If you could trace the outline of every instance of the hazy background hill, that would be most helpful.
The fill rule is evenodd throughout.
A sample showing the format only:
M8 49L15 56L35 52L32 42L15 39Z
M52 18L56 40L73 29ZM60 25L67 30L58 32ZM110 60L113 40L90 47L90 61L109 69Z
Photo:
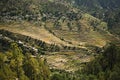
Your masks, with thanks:
M120 4L119 6L120 2L119 0L75 0L74 3L75 6L79 7L82 11L87 12L96 17L103 20L104 21L108 23L108 26L109 30L113 33L117 33L115 34L120 35Z
M119 4L120 2L119 0L103 0L105 1L101 0L73 0L76 2L74 3L80 6L83 6L84 8L91 9L91 10L96 8L97 9L104 9L113 10L119 8L120 6Z

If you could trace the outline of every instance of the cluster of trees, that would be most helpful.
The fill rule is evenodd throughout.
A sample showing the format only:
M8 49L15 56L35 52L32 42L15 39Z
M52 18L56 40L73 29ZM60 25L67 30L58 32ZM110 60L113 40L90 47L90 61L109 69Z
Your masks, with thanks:
M63 70L58 70L52 69L51 71L52 73L51 80L77 80L76 76L75 75L75 74L68 72L67 72Z
M52 2L47 2L49 3L45 3L41 4L42 10L42 12L47 13L51 13L57 16L58 15L61 13L65 13L66 11L67 9L68 11L68 7L67 7L63 4Z
M18 47L16 43L12 43L14 44L11 44L11 49L5 53L0 53L0 80L18 80L16 79L21 80L50 80L50 71L47 65L45 60L41 58L36 56L37 57L35 57L31 55L26 53L27 54L23 55L21 48Z
M55 15L59 15L59 12L63 13L61 12L65 13L68 8L64 5L62 4L57 3L57 4L53 2L38 0L1 0L0 7L1 5L0 9L1 11L0 15L3 16L12 16L10 17L15 16L17 16L26 17L24 18L29 17L36 17L36 15L38 16L39 14L48 13L48 14L51 13Z

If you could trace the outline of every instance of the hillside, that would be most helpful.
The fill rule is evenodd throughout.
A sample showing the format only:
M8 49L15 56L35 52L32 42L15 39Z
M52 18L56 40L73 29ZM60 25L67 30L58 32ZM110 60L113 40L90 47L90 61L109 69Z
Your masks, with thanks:
M107 31L107 23L103 22L103 21L96 18L92 16L87 14L83 14L81 11L74 7L69 3L66 2L68 1L61 1L57 0L53 1L47 1L37 0L39 1L31 0L25 0L27 1L22 0L18 1L13 0L9 0L6 2L6 6L1 6L3 7L1 11L1 22L5 22L12 24L13 27L12 30L14 30L14 24L13 24L15 21L19 23L20 21L20 26L18 23L17 25L21 27L16 29L18 29L17 33L18 31L20 34L20 32L19 29L23 27L24 28L23 26L27 26L31 24L36 24L31 26L35 26L37 27L36 30L39 30L38 27L41 28L46 28L43 30L47 30L45 33L42 32L40 33L48 36L54 35L51 37L54 39L40 38L42 39L46 42L61 43L65 42L73 44L91 43L90 45L100 46L104 46L106 42L110 40L109 34ZM17 5L13 5L8 8L8 5L12 5L9 3L15 4ZM21 33L22 34L27 33L28 31L23 32L25 33ZM63 37L61 33L65 33ZM28 36L33 36L28 33ZM104 34L100 34L104 32L106 34L102 35ZM108 39L107 37L103 35L108 35ZM24 21L28 23L28 25L25 23L24 22ZM29 28L25 29L30 31ZM49 32L51 33L51 35L47 35L50 33ZM3 27L4 27L4 25L0 25ZM4 1L1 2L4 4ZM34 33L34 37L36 38L35 35ZM61 39L62 39L62 41L58 40ZM47 34L46 32L48 31L49 31ZM57 37L56 39L53 37ZM32 3L32 4L29 3L33 2ZM36 27L32 27L34 28ZM66 3L68 4L65 4ZM20 4L22 5L19 5ZM21 25L22 24L24 25ZM60 39L57 39L58 38ZM54 41L55 40L57 41Z
M119 21L120 17L120 4L119 6L120 2L119 0L103 0L105 1L101 0L74 0L74 5L80 8L81 10L90 14L108 23L108 27L109 31L113 33L115 35L116 33L118 37L120 34L119 35L120 31L120 26L119 28L120 24L119 26L120 23L120 19Z
M120 7L119 2L120 4L120 1L118 0L113 0L115 1L111 0L103 0L105 1L101 0L90 0L92 1L88 0L74 0L77 5L82 6L88 8L89 8L93 9L91 8L96 9L94 8L101 9L106 9L110 10L108 9L112 10L116 8L116 9Z
M109 32L109 22L106 21L107 17L104 19L100 17L100 18L94 15L93 15L92 11L87 10L90 8L97 10L96 9L100 10L103 3L93 0L90 2L87 0L82 1L83 0L74 0L76 1L68 0L1 0L0 3L0 52L4 52L9 49L10 44L14 42L18 44L23 50L23 52L32 54L35 56L39 54L44 58L45 58L47 63L48 63L50 68L55 69L68 71L76 71L79 67L79 65L81 69L85 63L90 61L101 52L104 46L108 43L114 41L119 41L117 40L119 39ZM103 13L107 8L106 6L102 7L104 8ZM110 1L111 5L114 2ZM108 6L112 9L109 3ZM116 9L116 6L112 7Z

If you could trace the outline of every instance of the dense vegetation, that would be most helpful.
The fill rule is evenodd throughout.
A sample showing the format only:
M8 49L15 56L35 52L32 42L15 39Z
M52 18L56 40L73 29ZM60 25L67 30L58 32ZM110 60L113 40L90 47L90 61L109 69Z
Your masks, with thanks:
M59 70L54 70L54 69L50 71L45 60L42 58L35 56L37 57L35 57L31 55L26 53L24 56L20 48L14 43L11 45L11 49L5 53L0 53L0 80L11 80L15 79L24 80L119 80L120 78L120 57L120 48L117 44L117 47L115 44L111 44L108 46L104 48L104 52L102 53L98 56L92 61L88 63L85 64L83 69L81 70L79 70L73 73Z
M22 80L49 80L50 78L50 71L44 59L43 59L39 57L35 57L27 53L24 56L22 52L22 50L17 46L18 45L14 43L12 44L11 45L11 49L5 53L0 53L0 80L17 80L15 79Z

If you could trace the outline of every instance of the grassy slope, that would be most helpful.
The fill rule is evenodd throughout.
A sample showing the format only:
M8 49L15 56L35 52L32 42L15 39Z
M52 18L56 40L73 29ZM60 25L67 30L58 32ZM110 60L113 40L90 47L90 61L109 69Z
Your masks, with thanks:
M25 23L19 24L17 23L9 25L0 25L0 29L4 29L12 32L17 33L24 35L29 36L33 38L41 40L47 42L45 43L53 44L54 44L54 43L59 45L62 44L68 44L66 42L62 41L58 38L51 34L44 28L40 28L34 25L27 22L23 22Z
M85 46L86 45L92 45L101 47L105 45L107 42L111 42L110 41L115 39L115 37L110 34L107 30L107 23L103 22L100 20L90 15L86 14L85 14L81 17L83 18L78 21L71 21L69 22L72 23L72 29L74 30L69 30L68 26L67 25L67 24L69 21L67 20L63 22L61 20L60 24L62 29L55 29L53 26L53 22L50 22L50 20L47 24L48 27L57 37L65 39L63 40L69 42L70 42L75 45L79 45L77 46L81 45ZM81 25L79 26L77 25L78 22ZM79 28L80 26L80 30L78 30L78 26ZM95 23L92 23L93 22Z

